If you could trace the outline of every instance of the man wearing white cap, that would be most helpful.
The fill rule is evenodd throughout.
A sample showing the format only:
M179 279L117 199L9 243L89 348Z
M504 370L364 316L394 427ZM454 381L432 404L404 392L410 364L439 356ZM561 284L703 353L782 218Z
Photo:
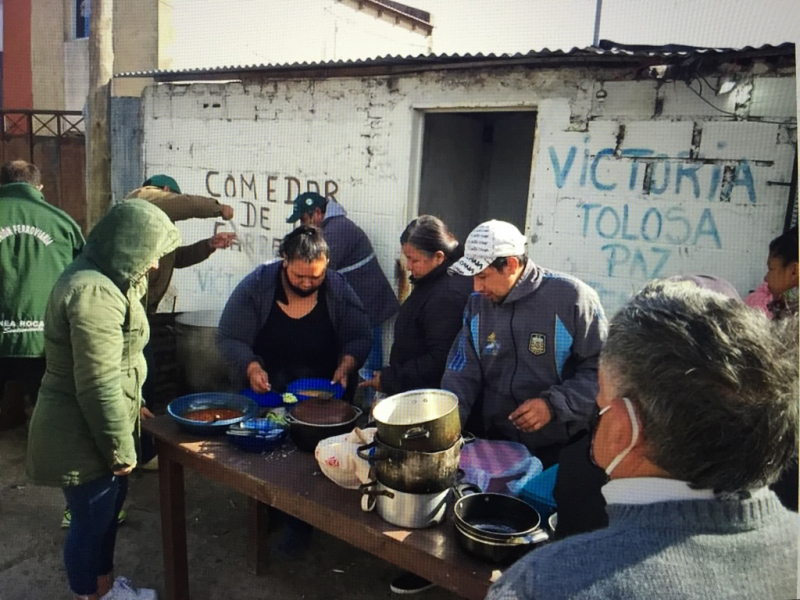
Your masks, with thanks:
M577 278L540 267L525 256L525 237L510 223L494 220L478 225L467 238L464 256L449 269L451 273L473 276L474 290L465 310L463 326L451 349L441 387L458 395L460 415L465 428L483 437L522 442L547 466L557 462L559 450L572 438L588 428L594 414L597 380L598 357L607 334L607 322L596 292Z

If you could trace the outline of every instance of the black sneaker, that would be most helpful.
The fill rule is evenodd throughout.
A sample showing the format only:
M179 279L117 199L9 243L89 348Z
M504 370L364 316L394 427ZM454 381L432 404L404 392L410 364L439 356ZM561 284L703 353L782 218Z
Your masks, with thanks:
M390 589L393 593L406 595L418 593L434 587L434 584L430 581L416 575L410 572L404 572L393 580L390 584Z

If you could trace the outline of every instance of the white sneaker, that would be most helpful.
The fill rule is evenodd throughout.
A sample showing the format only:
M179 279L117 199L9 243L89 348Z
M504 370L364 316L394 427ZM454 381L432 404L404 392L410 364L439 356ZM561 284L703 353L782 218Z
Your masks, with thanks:
M103 596L101 600L158 600L155 589L139 588L134 588L126 577L117 577L114 582L112 589L108 593Z

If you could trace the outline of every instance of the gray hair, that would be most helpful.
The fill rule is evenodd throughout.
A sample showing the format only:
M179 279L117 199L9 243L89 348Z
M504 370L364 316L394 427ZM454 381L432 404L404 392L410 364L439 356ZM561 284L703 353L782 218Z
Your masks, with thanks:
M660 281L649 284L613 317L601 360L619 395L629 397L639 411L649 460L676 478L688 482L694 487L729 492L760 487L776 480L782 471L797 455L798 431L798 358L797 321L769 322L761 312L720 294L680 283Z

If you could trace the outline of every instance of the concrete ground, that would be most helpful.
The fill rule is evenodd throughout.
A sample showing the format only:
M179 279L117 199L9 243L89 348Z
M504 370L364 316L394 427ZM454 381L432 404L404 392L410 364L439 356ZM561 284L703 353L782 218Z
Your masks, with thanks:
M389 583L398 572L397 567L316 530L311 546L302 559L289 560L273 555L267 574L258 578L247 571L245 557L246 533L246 500L244 496L208 481L187 470L186 481L188 544L191 599L196 600L252 600L268 598L272 600L370 600L400 598L388 590ZM60 527L64 498L59 489L30 486L24 476L26 427L0 433L0 600L67 600L71 599L62 562L62 549L65 533ZM154 588L163 596L164 586L158 495L158 478L156 472L137 472L132 475L127 505L128 521L120 528L116 551L116 573L130 578L135 585ZM456 600L456 596L438 587L413 596L421 600Z

